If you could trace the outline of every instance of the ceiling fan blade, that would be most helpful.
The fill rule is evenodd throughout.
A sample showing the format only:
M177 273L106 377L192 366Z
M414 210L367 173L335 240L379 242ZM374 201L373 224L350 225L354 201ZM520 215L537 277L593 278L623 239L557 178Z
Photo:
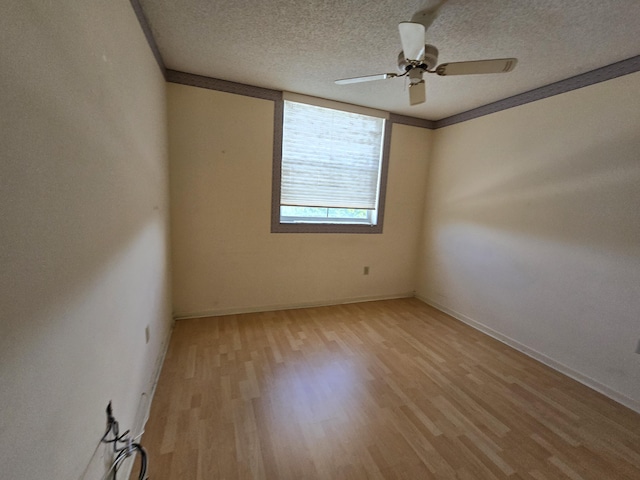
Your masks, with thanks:
M414 84L410 84L409 89L410 105L417 105L426 102L426 85L423 79L423 81Z
M517 58L506 58L504 59L498 59L474 61L447 63L439 65L435 70L437 74L442 76L457 75L482 74L505 73L512 71L515 67L517 63Z
M419 23L407 22L401 22L399 25L399 31L404 55L407 60L412 60L421 61L424 55L425 45L425 26Z
M399 76L394 73L384 73L380 74L358 77L350 78L335 80L335 83L339 85L344 85L348 84L365 82L377 80L382 80Z
M421 69L415 68L409 71L409 76L410 80L409 89L410 105L415 105L423 103L426 101L426 87L425 82L423 79L423 70Z

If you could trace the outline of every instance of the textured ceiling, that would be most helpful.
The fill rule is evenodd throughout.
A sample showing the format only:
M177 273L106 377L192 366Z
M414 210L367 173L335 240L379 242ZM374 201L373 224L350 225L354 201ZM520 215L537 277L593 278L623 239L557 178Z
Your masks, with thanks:
M167 68L257 86L300 93L372 107L410 116L436 120L567 78L640 54L640 0L448 0L427 32L427 42L435 45L440 51L439 63L490 58L515 57L520 60L516 69L509 74L451 77L427 76L427 103L409 107L405 78L338 86L333 83L335 79L396 71L396 59L401 48L396 24L409 20L414 12L438 2L434 0L401 1L393 0L219 0L139 0Z

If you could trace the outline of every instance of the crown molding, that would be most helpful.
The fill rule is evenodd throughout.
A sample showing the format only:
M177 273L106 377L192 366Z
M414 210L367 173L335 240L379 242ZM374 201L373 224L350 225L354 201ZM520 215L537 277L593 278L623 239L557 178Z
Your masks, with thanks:
M640 71L640 55L639 55L603 67L544 86L482 106L474 109L435 121L435 128L437 129L463 122L511 108L540 100L588 86Z
M166 74L166 78L168 82L186 85L240 95L269 100L278 101L282 100L283 95L282 91L233 82L220 79L167 69Z
M419 118L391 113L389 120L393 123L406 125L419 127L429 129L436 129L436 121Z
M131 5L150 48L159 67L165 79L167 70L156 42L147 19L145 15L139 0L130 0Z
M390 113L390 121L394 123L419 127L429 129L437 129L442 128L536 101L640 71L640 55L633 57L528 91L438 120L430 120L414 117ZM165 78L169 82L204 88L253 97L277 101L282 100L283 92L275 90L167 69L165 65L139 0L130 0L132 7L158 65Z

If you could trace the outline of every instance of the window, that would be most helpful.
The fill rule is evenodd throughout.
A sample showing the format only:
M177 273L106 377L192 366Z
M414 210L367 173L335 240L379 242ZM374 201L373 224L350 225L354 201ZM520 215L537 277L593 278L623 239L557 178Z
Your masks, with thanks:
M282 107L281 151L275 152L273 181L272 232L381 233L382 227L387 166L389 129L383 113L352 107L336 109L334 102L322 101L320 105L299 102L296 95L286 94Z

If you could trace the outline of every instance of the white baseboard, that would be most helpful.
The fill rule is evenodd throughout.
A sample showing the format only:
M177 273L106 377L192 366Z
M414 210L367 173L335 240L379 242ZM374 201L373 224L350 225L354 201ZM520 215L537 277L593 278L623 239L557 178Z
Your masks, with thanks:
M154 369L149 379L148 383L144 386L145 390L142 394L133 421L133 425L130 437L135 438L143 432L145 424L149 416L152 401L165 358L167 353L175 321L171 320L171 324L161 345L160 351L155 360ZM107 444L99 441L85 469L80 475L79 480L111 479L112 475L109 469L113 467L114 454L112 444ZM119 470L118 478L129 478L134 462L134 457L130 457L124 461ZM139 439L135 440L140 443Z
M144 433L145 426L150 414L151 405L166 356L175 324L175 320L172 320L165 338L161 346L161 350L156 360L153 373L149 382L150 388L148 388L149 393L143 392L141 396L141 400L138 407L134 421L134 425L132 437L136 438L140 436ZM134 464L134 457L129 457L124 463L120 470L118 477L126 479L130 478L132 469ZM138 438L136 441L144 446L143 440ZM146 402L144 399L146 395Z
M241 307L209 310L205 311L184 313L183 312L175 313L173 317L177 320L215 316L231 315L249 313L296 309L356 303L414 297L414 292L406 292L397 294L372 296L354 297L313 302L309 302L265 305L252 307Z
M151 405L166 356L175 324L175 320L172 320L166 336L161 345L161 349L154 366L154 370L151 378L149 382L150 387L148 394L143 392L142 396L147 395L146 403L141 401L134 422L134 429L131 430L135 432L135 436L141 435L144 429L149 416Z
M636 412L640 413L640 402L625 395L601 383L596 380L573 369L556 360L525 345L467 316L438 303L428 298L419 295L415 295L417 299L435 308L476 329L536 360L604 395Z

